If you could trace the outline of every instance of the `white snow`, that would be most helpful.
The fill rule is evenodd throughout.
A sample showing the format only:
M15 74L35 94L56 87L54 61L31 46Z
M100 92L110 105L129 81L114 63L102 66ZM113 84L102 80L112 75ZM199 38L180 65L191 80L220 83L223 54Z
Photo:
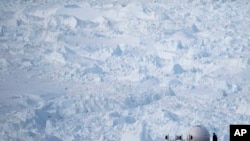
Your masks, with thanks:
M196 125L204 125L210 133L216 132L220 141L229 141L229 124L250 124L250 93L250 2L246 0L237 1L229 0L180 0L176 1L168 0L107 0L99 1L77 0L0 0L0 140L37 141L156 141L163 141L166 135L173 137L181 134L185 139L189 129Z

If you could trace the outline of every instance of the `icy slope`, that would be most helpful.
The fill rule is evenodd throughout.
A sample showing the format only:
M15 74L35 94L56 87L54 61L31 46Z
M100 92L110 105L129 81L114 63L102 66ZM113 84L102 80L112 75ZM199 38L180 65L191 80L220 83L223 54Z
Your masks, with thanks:
M246 1L190 1L176 2L156 0L152 1L107 1L53 0L42 1L28 0L1 0L0 6L0 140L19 140L78 141L83 140L120 141L163 141L166 134L173 136L177 134L185 134L193 125L202 124L207 127L210 132L217 132L220 141L229 141L229 124L249 124L250 118L250 95L250 28L250 3Z

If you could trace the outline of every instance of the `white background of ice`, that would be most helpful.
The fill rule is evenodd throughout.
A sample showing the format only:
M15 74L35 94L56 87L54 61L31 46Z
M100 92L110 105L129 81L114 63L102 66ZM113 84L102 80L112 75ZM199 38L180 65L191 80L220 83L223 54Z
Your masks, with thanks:
M44 141L119 141L163 141L166 134L173 136L181 134L186 135L188 129L197 124L202 124L211 132L217 132L220 141L229 141L229 124L249 124L250 118L250 25L250 2L246 0L237 1L223 0L179 0L174 2L170 0L148 0L142 1L120 0L89 1L85 0L0 0L0 140L7 141Z

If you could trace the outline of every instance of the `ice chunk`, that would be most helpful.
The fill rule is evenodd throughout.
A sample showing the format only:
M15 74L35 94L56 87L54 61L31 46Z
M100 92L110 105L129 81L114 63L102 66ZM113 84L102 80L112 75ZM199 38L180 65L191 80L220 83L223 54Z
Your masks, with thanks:
M248 103L240 103L236 112L237 113L250 116L250 108L249 110L250 104Z
M118 45L113 51L112 55L117 56L121 56L122 55L122 51L120 47Z
M182 74L184 71L185 73L185 71L180 64L176 64L174 65L172 70L174 74Z
M48 62L53 63L57 63L66 64L66 62L62 54L61 54L57 52L52 52L51 55L50 53L48 57L47 55L47 58Z
M141 125L142 126L138 129L136 130L138 131L132 132L124 133L121 138L121 141L153 141L152 138L149 133L148 128L146 124L146 123L143 122Z

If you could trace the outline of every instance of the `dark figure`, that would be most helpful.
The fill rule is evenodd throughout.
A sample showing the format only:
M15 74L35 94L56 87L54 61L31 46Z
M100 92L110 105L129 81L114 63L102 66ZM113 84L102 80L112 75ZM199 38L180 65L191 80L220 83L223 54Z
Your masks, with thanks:
M169 136L167 134L165 137L165 140L169 140Z
M177 135L175 139L177 141L178 140L183 141L181 134L180 136Z
M213 141L217 141L217 137L215 133L213 133Z
M193 139L192 135L189 135L187 141L191 141Z

